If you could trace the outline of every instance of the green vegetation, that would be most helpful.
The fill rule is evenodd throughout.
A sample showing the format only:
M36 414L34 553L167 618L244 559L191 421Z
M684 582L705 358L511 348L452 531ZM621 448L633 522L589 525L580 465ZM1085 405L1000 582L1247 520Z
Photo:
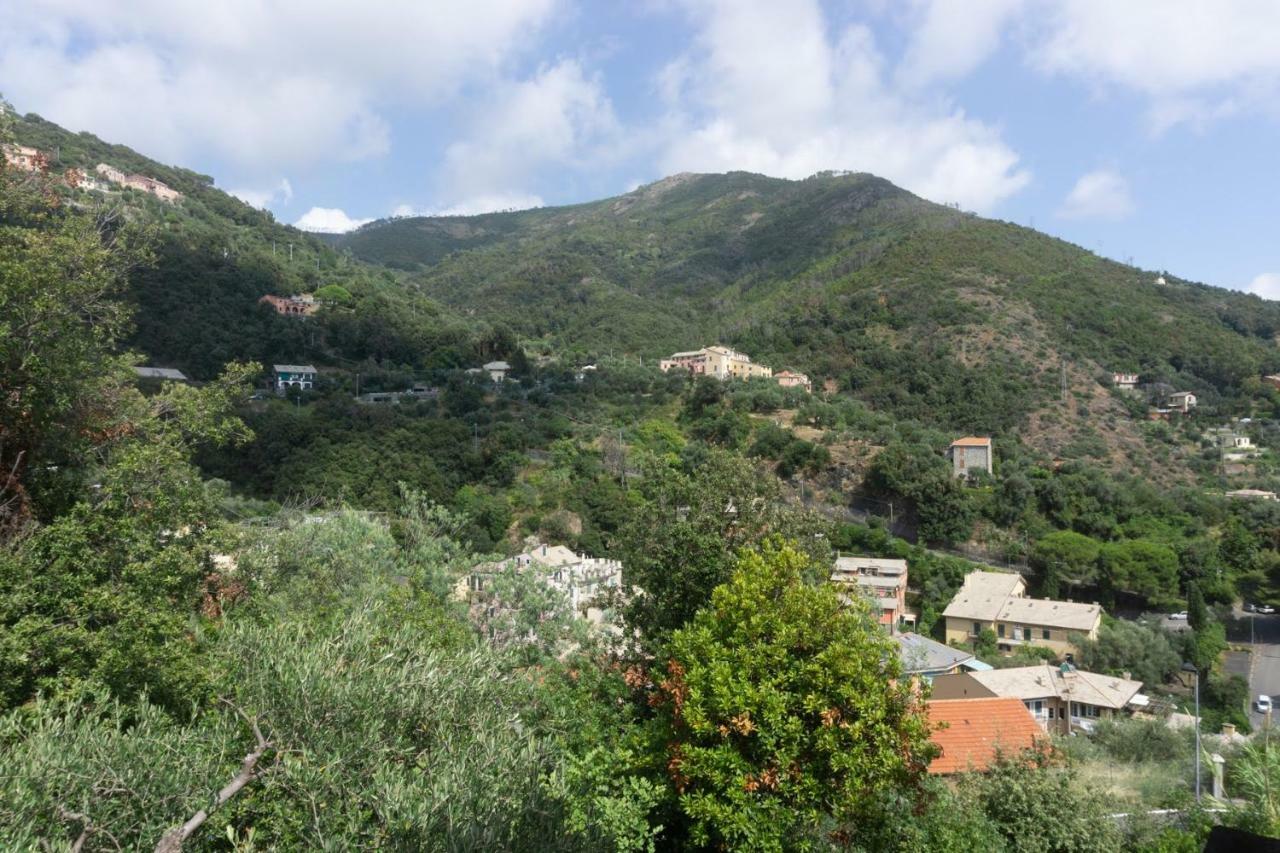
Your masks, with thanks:
M321 242L228 198L202 177L39 120L5 118L0 133L59 153L58 170L107 163L160 178L186 195L174 206L140 194L74 192L52 176L0 170L0 624L0 847L102 849L151 847L191 818L189 849L546 849L840 849L856 851L1190 849L1214 819L1275 832L1275 751L1264 742L1228 755L1229 790L1246 801L1219 818L1190 810L1178 831L1107 817L1119 808L1187 807L1187 736L1153 723L1110 723L1043 756L1006 756L991 773L943 784L925 775L930 748L920 700L865 605L845 606L826 582L834 551L908 559L919 632L938 635L941 612L976 562L932 549L943 547L1026 572L1036 593L1102 601L1113 611L1188 609L1191 631L1168 633L1152 620L1106 619L1097 640L1079 642L1083 668L1142 679L1153 694L1185 706L1182 661L1199 666L1206 730L1232 720L1244 731L1247 684L1223 671L1230 604L1280 599L1280 507L1214 495L1230 481L1203 440L1216 420L1247 414L1257 444L1280 449L1280 398L1255 377L1276 367L1277 308L1173 279L1171 286L1026 230L935 207L865 174L783 182L750 175L678 176L618 198L568 209L378 224ZM526 548L530 538L624 561L624 588L601 602L625 616L620 632L590 631L559 592L514 569L492 575L487 607L463 599L473 567ZM652 356L718 339L837 387L810 395L763 380L725 384L657 371ZM1141 425L1145 404L1097 387L1108 367L1197 391L1204 411L1175 424ZM943 453L960 430L996 435L995 474L955 480ZM282 397L254 392L271 362L317 364L318 387ZM323 304L307 319L278 316L258 299L309 291ZM187 370L195 384L138 383L131 368L142 361ZM492 358L512 363L506 383L465 372ZM1026 663L1050 654L1031 646L997 663ZM1278 469L1266 454L1254 469L1262 486ZM355 398L419 388L393 404ZM986 631L975 650L996 656L997 636Z

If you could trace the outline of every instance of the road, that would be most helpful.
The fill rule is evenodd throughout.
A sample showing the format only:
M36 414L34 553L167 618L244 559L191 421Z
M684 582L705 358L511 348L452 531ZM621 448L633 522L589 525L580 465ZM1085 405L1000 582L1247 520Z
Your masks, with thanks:
M1270 615L1255 615L1238 610L1233 614L1237 620L1229 637L1234 641L1247 643L1250 638L1250 624L1252 620L1253 658L1250 669L1250 719L1255 728L1260 728L1264 722L1263 716L1255 711L1253 703L1259 694L1280 697L1280 614Z

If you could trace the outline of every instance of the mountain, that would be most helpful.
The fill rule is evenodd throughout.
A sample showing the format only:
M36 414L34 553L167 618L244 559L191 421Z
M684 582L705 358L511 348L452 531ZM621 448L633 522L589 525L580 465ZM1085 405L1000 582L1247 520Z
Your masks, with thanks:
M122 173L157 180L183 195L171 204L139 189L112 184L104 191L63 188L67 203L91 209L106 221L126 220L150 232L153 258L130 274L127 298L134 310L135 331L128 343L155 364L180 368L199 380L213 378L228 361L340 364L389 361L399 365L454 364L471 359L470 325L400 283L397 276L364 263L214 187L213 178L153 160L127 147L106 142L89 133L73 133L34 114L13 118L11 130L17 143L39 149L48 159L50 172L60 174L76 168L92 175L101 163ZM290 295L314 291L332 285L351 298L307 324L283 317L258 302L264 294Z
M1098 378L1113 371L1140 372L1148 385L1196 391L1208 407L1234 399L1257 376L1280 367L1274 337L1280 329L1280 304L1120 264L1033 230L933 204L870 174L824 174L793 182L740 172L718 175L678 174L615 198L585 204L469 217L402 218L372 223L335 241L362 260L410 271L409 279L428 296L463 313L504 325L550 349L621 350L649 358L717 341L738 346L765 363L801 369L894 414L959 430L1019 433L1050 453L1084 440L1115 461L1137 449L1143 407L1108 391Z

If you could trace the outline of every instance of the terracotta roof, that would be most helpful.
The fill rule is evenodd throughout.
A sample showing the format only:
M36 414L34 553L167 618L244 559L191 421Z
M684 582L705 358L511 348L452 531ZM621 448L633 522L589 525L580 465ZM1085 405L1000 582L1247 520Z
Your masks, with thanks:
M951 443L951 447L990 447L992 442L991 437L975 437L971 436L961 438L956 440Z
M932 732L931 739L943 752L931 763L928 773L938 775L987 770L992 764L998 752L1010 755L1033 747L1044 734L1023 703L1015 698L974 698L929 701L927 711Z

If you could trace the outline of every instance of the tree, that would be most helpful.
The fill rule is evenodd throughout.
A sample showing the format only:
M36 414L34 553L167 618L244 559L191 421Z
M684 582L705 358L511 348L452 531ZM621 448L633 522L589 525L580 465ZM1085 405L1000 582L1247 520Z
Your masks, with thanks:
M1072 770L1043 766L1029 766L1021 761L1005 760L986 773L969 775L962 783L962 794L967 796L996 828L1012 851L1036 851L1040 853L1091 853L1095 851L1120 849L1120 837L1115 822L1107 816L1113 811L1110 801L1100 792L1087 785Z
M626 616L630 625L640 631L647 645L654 649L671 631L687 622L710 598L712 590L729 578L740 549L753 546L775 533L798 541L820 566L829 558L827 523L818 517L794 511L781 503L776 479L762 474L751 462L718 449L708 449L676 469L653 461L644 468L637 504L619 534L618 548L625 567L625 582L635 590Z
M1074 641L1079 651L1079 664L1084 670L1116 675L1128 672L1132 678L1151 686L1157 686L1167 682L1177 673L1182 660L1163 630L1152 626L1128 621L1107 619L1101 626L1096 639L1080 637Z
M41 491L49 504L58 502L51 491L59 479L44 476L54 465L58 470L76 465L111 426L110 400L119 377L114 375L116 347L128 327L129 311L118 298L128 267L146 258L138 229L107 220L99 221L62 207L58 197L42 179L20 176L16 170L0 169L0 382L0 540L14 533L35 515L46 519L62 506L41 506Z
M1092 538L1073 531L1056 531L1040 539L1034 547L1031 559L1032 564L1039 572L1042 591L1046 597L1055 598L1060 594L1060 581L1073 587L1092 583L1096 576L1100 544Z
M1203 595L1198 583L1192 582L1187 585L1187 610L1189 626L1195 631L1201 631L1208 627L1211 617Z
M1176 553L1168 546L1142 539L1103 544L1099 553L1100 577L1104 592L1113 597L1115 592L1123 592L1157 605L1176 600L1176 591L1178 587L1178 561Z
M818 830L831 823L855 837L860 825L880 819L878 807L917 783L932 755L920 699L901 672L895 646L875 625L864 602L843 605L831 586L805 584L806 555L776 540L741 557L730 580L717 588L689 625L673 633L668 663L656 673L659 741L665 745L666 767L693 845L760 850L807 849L819 846Z

